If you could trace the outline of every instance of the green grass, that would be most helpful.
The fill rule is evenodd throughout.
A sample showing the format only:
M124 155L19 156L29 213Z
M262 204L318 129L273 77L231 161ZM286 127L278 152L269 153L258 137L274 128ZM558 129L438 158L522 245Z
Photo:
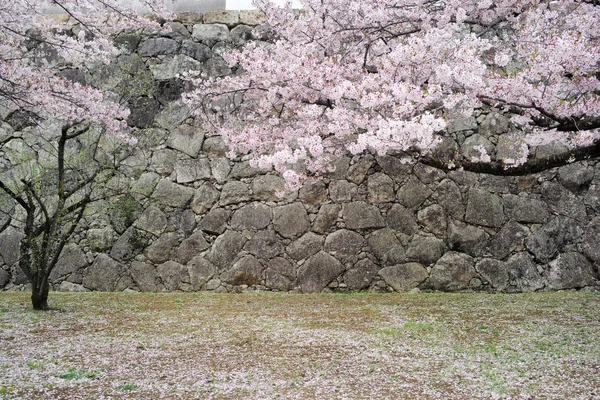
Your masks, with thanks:
M256 293L235 295L203 293L51 293L50 302L58 311L31 312L28 293L0 292L0 399L59 399L104 397L138 399L190 398L215 399L336 399L340 398L365 399L488 399L492 398L589 399L600 398L600 296L594 293L535 293L512 295L455 294L330 294L298 295L278 293Z

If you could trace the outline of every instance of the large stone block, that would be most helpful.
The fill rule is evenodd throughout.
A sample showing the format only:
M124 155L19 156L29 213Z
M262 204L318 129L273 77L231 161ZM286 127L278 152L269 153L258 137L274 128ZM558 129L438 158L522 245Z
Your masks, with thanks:
M211 171L209 159L203 158L201 159L183 159L178 161L175 166L175 169L177 177L177 183L189 183L204 179L211 178Z
M156 269L153 265L137 261L133 261L131 265L130 272L132 278L134 283L140 291L145 292L154 292L158 289L155 283L156 277Z
M149 206L140 216L134 225L137 228L153 234L157 236L164 232L167 226L167 219L165 214L158 208L154 206Z
M600 217L594 217L587 226L584 233L582 247L583 252L588 258L597 263L600 263Z
M161 288L165 291L178 291L182 289L185 283L190 283L190 279L188 270L185 266L173 261L168 261L156 267L156 277L160 283L159 288Z
M126 261L131 259L142 252L149 240L149 234L137 229L133 227L130 227L120 236L114 244L109 254L113 258L119 261Z
M201 215L204 214L212 208L219 200L221 194L212 184L208 182L204 182L195 192L191 205L192 210L197 214Z
M179 247L177 251L177 258L180 263L184 264L188 263L191 259L195 257L201 252L209 248L210 246L204 238L202 231L197 231L181 242Z
M578 162L561 167L558 174L560 183L566 188L572 192L577 194L588 188L594 177L594 167L584 165Z
M163 263L171 258L171 251L178 241L178 234L170 232L163 234L159 237L147 247L144 251L144 255L151 261L156 264Z
M308 259L298 270L298 283L303 293L308 293L319 292L323 289L344 271L344 267L340 262L330 255L322 251Z
M364 238L358 233L344 229L340 229L328 235L325 241L324 250L331 254L343 263L348 263L354 261L364 245Z
M161 203L168 206L179 208L184 208L190 201L194 195L194 189L174 183L167 179L162 179L157 185L152 196Z
M224 24L230 27L237 26L240 22L240 11L228 10L209 10L203 12L203 20L204 24Z
M310 224L306 210L301 203L293 203L291 204L277 207L273 209L273 224L275 231L285 238L296 238L309 230Z
M596 274L593 266L582 254L575 252L561 254L554 260L549 263L548 282L548 287L553 290L573 289L577 289L589 286L594 286L596 283Z
M394 204L387 214L386 218L387 226L397 231L406 235L411 236L418 231L418 226L415 217L414 212L410 210L399 204Z
M208 260L222 270L230 267L232 262L236 259L238 254L242 249L247 240L239 233L232 231L227 231L218 237L213 244L210 252L207 257Z
M544 288L544 280L536 265L526 253L517 253L509 258L507 261L507 268L509 272L509 279L510 285L514 287L517 291L530 292Z
M192 36L195 40L200 41L210 46L214 45L217 41L224 41L228 39L229 33L229 29L226 25L222 24L197 24L193 26Z
M439 205L443 207L447 214L459 220L463 219L465 212L465 208L460 190L454 181L450 179L444 179L436 188L432 196L438 203Z
M399 292L405 292L417 287L427 279L429 275L422 264L413 262L386 267L380 270L379 274L387 284Z
M198 71L203 68L203 64L196 60L188 56L182 54L178 54L174 56L170 56L161 63L150 65L149 67L154 79L161 81L173 79L177 78L180 75L192 71Z
M268 230L262 230L255 233L251 239L244 245L244 250L260 258L267 259L280 255L283 251L283 246L279 237L275 233L274 231Z
M276 290L285 291L293 289L296 281L296 267L290 262L284 258L280 257L276 257L275 259L269 260L265 272L265 285L270 288Z
M58 261L54 268L51 272L49 278L50 282L55 282L63 279L81 269L85 268L89 264L86 260L85 255L77 244L68 244L63 248Z
M527 228L512 220L509 220L497 234L490 239L486 250L494 257L498 259L503 259L509 256L511 253L524 250L524 241L530 231Z
M550 211L557 214L576 219L581 222L587 221L587 216L585 206L582 199L560 184L555 182L543 182L541 186L542 197L549 207Z
M359 261L344 274L344 282L346 285L348 290L362 290L369 287L377 275L380 268L379 266L367 258L366 258Z
M202 219L199 225L200 229L210 234L221 234L225 231L231 212L228 210L220 208L216 208L209 211Z
M320 208L314 221L313 222L312 231L319 233L327 233L331 228L335 226L339 213L341 207L336 204L323 204Z
M308 232L296 240L286 247L286 252L292 259L297 260L301 260L309 257L323 249L324 237L316 234L312 232Z
M426 231L428 231L434 234L439 237L443 237L446 233L447 226L446 215L442 207L437 204L433 204L423 209L419 210L417 214L417 218L420 224L425 227Z
M260 230L266 228L271 221L271 208L261 203L253 203L242 207L234 212L231 221L231 228L237 230Z
M385 222L378 208L363 201L359 201L346 204L343 204L342 215L348 229L358 229L381 228L385 226Z
M384 265L391 265L401 263L405 257L405 252L404 248L394 233L394 230L389 228L385 228L374 232L368 237L368 243L371 250L383 266Z
M327 187L322 180L309 180L304 183L303 187L299 190L299 198L302 203L310 205L316 205L324 203L328 200L328 192Z
M492 227L500 227L504 224L505 218L502 201L500 197L494 194L475 188L470 188L468 196L468 200L465 221L477 225Z
M204 132L198 129L188 125L183 125L170 133L169 137L167 141L167 146L194 158L198 156L198 154L202 147L204 140Z
M559 251L563 249L567 244L576 242L583 234L583 230L573 219L558 216L551 219L548 223L544 225L527 238L525 243L527 250L533 254L537 260L543 263L547 263L557 255Z
M507 217L518 222L527 223L545 223L548 219L550 214L549 213L544 202L529 196L519 196L508 194L503 196L504 210Z
M0 233L0 255L2 259L6 265L11 266L19 260L20 256L20 243L23 236L21 232L16 229L12 227L9 227Z
M94 261L92 265L85 270L83 278L83 286L91 290L106 291L114 291L117 289L119 281L127 272L126 267L104 254L99 254Z
M492 287L495 291L502 292L507 288L509 283L509 273L508 266L506 263L499 260L488 258L484 258L475 265L475 268L483 279L485 279Z
M399 203L408 208L415 208L421 205L432 193L430 189L416 178L411 176L405 183L401 185L397 193L397 198Z
M216 267L211 263L203 257L197 256L190 260L187 264L188 273L189 273L192 290L197 291L203 289L206 283L214 277L217 271Z
M427 266L437 261L443 255L446 250L446 246L443 240L434 237L415 235L409 244L406 253L407 258L424 264Z
M463 253L453 252L451 251L444 254L435 264L431 271L430 281L434 290L447 291L455 291L467 289L470 282L476 275L473 258Z
M393 202L395 198L394 181L387 175L383 173L376 173L369 176L367 181L368 193L368 198L371 203L380 203Z
M480 256L486 247L489 236L483 229L457 221L451 221L448 227L447 236L451 249L469 254L474 257Z
M231 269L221 274L221 279L226 282L235 286L244 285L250 286L263 284L262 273L265 267L253 256L247 255L235 263Z
M242 202L249 201L251 197L250 189L249 185L243 182L237 181L229 181L222 186L220 201L220 205L225 205L236 204Z
M141 42L141 43L137 49L138 54L143 57L154 57L160 55L166 55L175 53L179 47L178 43L175 40L166 38L150 38Z

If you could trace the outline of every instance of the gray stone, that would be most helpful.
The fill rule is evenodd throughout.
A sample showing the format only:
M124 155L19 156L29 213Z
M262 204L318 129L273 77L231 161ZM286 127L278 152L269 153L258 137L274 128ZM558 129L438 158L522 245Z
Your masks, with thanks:
M279 176L273 175L262 175L256 177L253 181L252 187L254 199L262 201L280 201L284 199L288 201L294 200L296 196L296 192L285 192L285 180ZM285 194L286 195L280 196L278 194Z
M202 231L197 231L181 242L179 247L177 251L177 258L180 263L185 264L187 263L201 252L209 248L210 246L204 238Z
M144 254L149 260L156 264L162 263L170 259L171 251L178 241L178 235L175 233L164 233L149 246L145 249Z
M566 216L577 220L583 222L587 220L587 216L585 206L582 200L561 185L555 182L542 182L541 189L543 199L548 205L551 211L557 214Z
M204 135L203 131L188 125L182 125L170 133L169 137L166 144L171 148L195 158L201 149L204 141Z
M49 275L49 282L55 282L59 280L63 280L73 273L85 267L89 264L86 260L85 255L78 245L74 244L67 244L63 249L57 262L57 263Z
M180 54L174 56L170 56L160 64L155 64L148 66L155 80L168 80L177 78L180 75L190 71L196 71L203 68L203 64L188 56Z
M502 228L490 241L487 250L492 256L498 259L504 259L510 254L516 251L520 251L524 250L524 240L528 234L528 230L523 226L512 220L509 220Z
M203 146L203 152L209 157L224 157L228 151L228 148L221 136L213 136L205 139Z
M251 197L250 188L248 184L238 181L229 181L222 186L220 201L220 205L225 205L236 204L242 202L249 201Z
M473 116L465 116L460 113L455 113L457 114L452 115L447 125L447 130L449 133L453 133L470 130L474 130L478 128L477 122Z
M593 265L582 255L577 252L562 253L554 260L549 263L548 282L548 287L552 290L577 289L588 286L592 286L596 284L596 276Z
M220 195L219 191L209 182L204 182L195 192L194 197L191 204L191 208L196 214L200 215L204 214L212 208L216 204L219 199Z
M309 257L323 249L324 237L316 234L312 232L308 232L290 244L286 248L286 252L292 259L297 260L301 260Z
M324 172L323 176L332 180L341 180L346 178L346 175L350 166L350 161L351 161L349 157L341 157L336 159L331 162L332 171L328 171Z
M387 284L399 292L405 292L417 287L428 278L428 273L422 264L411 262L387 267L380 270L379 275L384 279Z
M509 165L522 158L527 155L528 149L522 138L522 133L507 133L499 136L497 145L496 146L496 158L501 161Z
M547 221L550 215L546 207L545 203L528 195L527 197L508 194L503 196L504 210L505 213L508 218L523 223L543 223Z
M110 221L115 230L120 234L122 233L133 224L140 215L142 211L142 208L140 204L132 198L128 196L123 196L110 205L109 212Z
M202 72L209 77L219 77L226 76L231 74L231 69L227 63L223 58L219 56L215 56L205 62L202 67Z
M1 268L0 269L0 289L4 288L10 281L11 279L11 274L7 271Z
M501 227L505 220L502 201L500 197L489 192L474 188L470 188L468 196L468 200L465 218L465 221L477 225L492 227Z
M509 273L509 279L511 286L514 286L518 290L524 292L529 292L538 290L544 288L544 281L535 264L526 253L519 253L510 257L507 261L507 266Z
M191 40L183 40L181 48L181 53L190 57L198 61L203 63L209 59L214 55L210 48L206 44L200 43L195 42Z
M130 54L134 52L137 48L142 38L138 35L124 32L120 32L113 40L115 45L121 52L121 54Z
M250 255L247 255L235 263L231 269L221 274L221 279L226 282L235 286L245 285L250 286L262 284L262 272L264 269L263 265L254 257Z
M348 229L358 229L381 228L385 226L385 222L378 208L363 201L354 202L343 204L342 215Z
M447 233L450 249L469 254L474 257L481 256L486 247L489 236L483 229L457 221L452 220L449 224Z
M473 258L463 253L450 251L445 253L435 264L431 271L430 282L435 290L444 291L455 291L464 290L469 287L469 283L476 275Z
M337 221L340 209L340 206L336 204L325 204L320 207L316 217L313 222L312 231L319 233L325 233L329 231L332 226L335 226L336 221Z
M507 264L499 260L488 258L484 258L475 265L475 268L484 280L485 279L490 284L495 291L502 292L508 287L509 281L509 273Z
M271 221L271 208L261 203L251 203L240 208L234 212L231 221L231 228L237 230L260 230L266 228Z
M260 11L256 10L240 10L239 19L240 17L240 23L245 25L254 26L264 23L265 17Z
M280 257L276 257L268 262L265 272L265 285L270 288L282 291L287 291L293 289L296 279L296 269L294 265L284 258Z
M584 233L582 247L583 252L588 258L597 263L600 263L600 217L594 217L587 226Z
M417 218L420 224L425 227L426 230L433 233L437 236L442 237L446 234L447 224L445 212L441 206L436 203L421 210L417 214Z
M151 38L145 40L141 43L137 49L138 54L143 57L154 57L158 55L166 55L175 53L179 47L178 43L174 40L166 38Z
M321 251L307 260L298 270L298 283L303 293L308 293L319 292L344 271L344 266L336 259L323 251Z
M159 289L162 285L163 290L168 292L181 290L183 286L182 283L189 283L190 279L188 271L185 266L173 261L168 261L156 267L156 277L158 282L160 282Z
M165 36L175 39L184 39L190 37L190 33L185 26L180 22L174 22L170 21L163 24L170 29L170 32L165 32Z
M308 180L304 182L303 187L299 191L299 198L302 203L310 205L316 205L324 203L328 200L328 192L327 187L322 180Z
M407 163L396 157L389 155L384 156L380 156L376 157L377 162L382 169L383 169L384 173L396 181L403 181L406 177L411 175L412 171L413 165Z
M231 167L228 159L224 158L210 158L210 164L212 175L217 182L221 184L225 182L231 170Z
M499 194L500 193L509 193L511 185L512 177L496 176L495 175L481 174L479 177L479 189L493 193Z
M183 159L178 161L175 166L175 169L177 177L177 183L190 183L198 180L211 178L211 173L210 164L209 159L203 158L201 159Z
M246 239L239 233L232 231L227 231L218 237L213 244L210 252L206 258L221 270L228 268L236 258L238 254L242 249L246 241Z
M390 177L385 174L381 173L376 173L369 176L368 181L368 198L371 203L381 203L392 202L395 200L394 181Z
M233 166L229 175L230 178L238 180L242 178L251 178L261 174L263 174L269 171L269 169L265 169L255 168L251 166L249 161L244 161L240 162L235 162Z
M566 188L572 192L578 194L588 188L594 177L594 168L590 166L586 166L579 162L563 166L559 168L558 175L560 183Z
M403 247L391 228L385 228L369 234L368 243L371 250L383 266L384 265L391 265L400 263L404 260L405 252Z
M499 135L508 132L510 126L510 122L508 118L501 114L497 112L492 111L484 119L479 126L479 133L484 136L487 137Z
M204 216L199 225L199 228L204 231L211 234L221 234L225 231L231 212L227 210L220 208L216 208L211 210Z
M480 146L484 148L487 155L491 156L495 149L494 145L484 137L477 134L475 134L467 138L466 138L461 147L461 154L467 159L473 161L481 161L481 153L478 148Z
M186 119L190 117L191 111L187 105L180 99L169 103L163 109L155 118L156 125L162 128L167 130L172 131L183 123Z
M397 193L398 202L408 208L415 208L421 205L432 193L430 189L416 178L414 177L410 177L407 182L401 185Z
M176 184L167 179L162 179L157 185L152 196L161 203L168 206L179 208L184 208L190 201L194 195L194 190L191 188Z
M238 25L240 21L240 11L224 10L208 10L203 12L203 20L204 24L224 24L230 27Z
M217 271L216 267L206 259L200 256L196 256L187 263L188 274L189 273L192 290L197 291L203 289L206 284L213 278Z
M424 184L430 184L437 181L440 181L446 177L446 173L442 170L424 164L418 163L414 165L413 170L414 175Z
M197 24L193 26L192 37L197 40L205 43L210 46L219 41L223 41L228 39L229 34L229 30L227 26L222 24Z
M58 290L61 292L86 292L88 291L83 285L70 282L66 281L62 281L60 285Z
M586 205L592 208L595 213L600 213L600 185L592 184L585 195L584 201Z
M249 26L243 25L239 25L231 30L230 35L230 40L234 46L242 46L253 39L253 35L252 34L253 28Z
M358 188L356 184L349 182L345 180L335 180L330 182L329 187L329 194L332 201L337 202L346 202L351 201L356 194Z
M141 253L148 243L148 234L133 227L130 227L120 236L114 244L109 254L111 257L119 261L126 261Z
M458 144L454 138L447 136L448 137L443 137L440 143L432 149L431 153L431 157L440 161L448 165L455 160L456 154L458 154L459 150Z
M344 274L344 282L346 285L348 290L362 290L369 287L373 281L377 276L380 267L367 258L366 258L359 261Z
M301 203L292 203L292 204L276 207L273 210L273 224L275 231L285 238L296 238L309 230L310 224L306 210Z
M83 286L91 290L106 291L116 291L119 280L126 274L126 267L104 254L99 254L94 261L92 265L85 270L83 278Z
M131 190L132 194L137 201L141 200L149 197L154 190L157 184L160 179L160 175L153 172L148 172L142 174L134 184Z
M190 209L185 209L179 217L179 225L178 223L179 228L186 236L191 234L194 230L196 226L196 220L195 213Z
M535 149L535 159L546 159L559 154L562 154L570 150L563 144L557 141L554 141L548 144L539 146Z
M221 285L221 280L217 278L213 278L206 283L204 289L210 291L214 290L219 293L219 289L224 289L224 292L228 292Z
M277 235L272 230L263 230L255 233L251 239L244 245L244 250L260 258L268 259L280 255L283 251L283 246Z
M347 179L352 182L358 185L364 180L369 170L373 166L374 162L373 158L369 156L364 156L359 159L353 164L349 168L347 175Z
M153 206L149 206L140 216L134 225L137 228L153 234L153 235L158 236L166 230L167 226L167 219L165 214L158 208Z
M446 250L446 247L443 240L434 237L415 235L409 244L406 253L407 258L421 263L427 266L437 261L443 255Z
M328 235L325 240L324 249L343 263L353 262L364 245L364 238L358 233L344 229L340 229Z
M160 104L157 100L144 96L129 99L129 104L130 114L127 119L127 124L132 127L142 128L143 129L152 127L155 117L160 109Z
M389 211L386 218L387 226L397 231L406 235L411 236L418 230L418 226L415 217L414 213L403 206L395 203Z
M535 256L535 259L543 263L547 263L556 256L559 251L568 243L572 243L577 241L583 235L583 231L579 225L572 219L558 216L553 218L546 224L535 231L527 239L525 243L527 250Z
M156 277L156 269L153 265L137 261L133 261L131 264L130 273L134 283L140 291L145 292L154 292L158 290L155 283Z
M109 249L113 245L116 240L116 232L109 226L102 229L88 229L86 233L87 243L92 251L104 251Z

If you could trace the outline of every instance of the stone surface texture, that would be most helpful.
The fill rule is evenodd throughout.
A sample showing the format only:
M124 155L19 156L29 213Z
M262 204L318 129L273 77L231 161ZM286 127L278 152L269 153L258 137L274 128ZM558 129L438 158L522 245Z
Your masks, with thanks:
M183 85L176 76L192 68L216 77L238 72L220 57L225 49L240 46L250 40L271 40L270 31L256 11L227 12L211 11L192 18L184 12L171 23L171 33L121 34L115 39L125 47L126 56L148 79L144 93L134 95L131 120L140 128L137 158L125 162L131 195L115 202L112 211L91 220L68 244L50 279L53 290L72 291L195 291L240 292L244 290L265 290L307 292L366 290L388 292L409 290L511 292L581 289L599 290L600 236L600 164L592 159L524 177L492 176L461 171L441 170L420 164L408 164L397 154L339 157L335 171L311 180L299 191L286 191L283 179L273 171L250 168L248 158L229 160L223 139L205 131L179 99ZM477 156L472 146L481 145L498 158L511 156L514 131L508 115L497 109L480 109L476 118L450 117L447 136L433 154L442 157L459 152L466 158ZM25 289L26 280L17 266L22 228L16 220L0 233L0 289ZM536 156L550 154L561 149L539 146L529 152Z

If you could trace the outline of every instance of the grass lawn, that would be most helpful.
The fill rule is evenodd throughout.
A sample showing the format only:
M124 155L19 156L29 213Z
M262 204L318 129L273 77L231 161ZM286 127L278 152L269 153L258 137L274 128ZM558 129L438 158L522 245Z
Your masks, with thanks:
M51 293L50 304L61 310L46 312L31 312L28 293L0 292L0 399L120 399L560 399L600 399L600 293L546 293L507 295L463 294L397 294L303 295L268 293L248 294L173 293L169 294L129 293Z

